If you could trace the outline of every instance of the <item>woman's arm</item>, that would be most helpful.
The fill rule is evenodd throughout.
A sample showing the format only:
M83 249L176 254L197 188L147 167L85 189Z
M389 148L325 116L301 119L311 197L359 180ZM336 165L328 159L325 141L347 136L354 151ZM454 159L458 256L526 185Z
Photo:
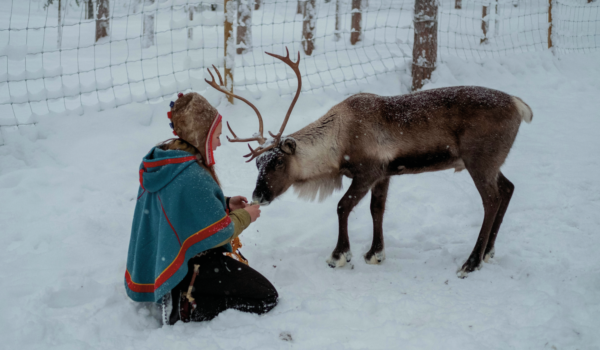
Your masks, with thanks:
M239 210L235 210L229 214L229 218L230 218L234 225L234 235L229 239L217 245L216 247L222 246L230 242L237 237L250 225L251 221L251 216L246 210L242 209L237 209Z
M242 209L238 209L233 211L228 215L234 224L234 235L232 239L238 236L250 225L251 221L251 216L246 210Z

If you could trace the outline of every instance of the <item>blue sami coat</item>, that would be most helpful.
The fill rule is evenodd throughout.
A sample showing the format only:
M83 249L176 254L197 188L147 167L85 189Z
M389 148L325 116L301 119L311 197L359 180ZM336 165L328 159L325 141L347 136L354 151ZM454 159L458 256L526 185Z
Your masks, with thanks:
M144 158L140 168L140 186L134 215L125 276L125 287L130 298L139 302L157 302L168 292L181 282L188 272L188 260L199 253L212 248L232 237L234 233L234 226L226 212L225 198L220 188L208 172L197 163L195 157L184 151L166 150L155 147ZM232 251L229 243L225 248Z

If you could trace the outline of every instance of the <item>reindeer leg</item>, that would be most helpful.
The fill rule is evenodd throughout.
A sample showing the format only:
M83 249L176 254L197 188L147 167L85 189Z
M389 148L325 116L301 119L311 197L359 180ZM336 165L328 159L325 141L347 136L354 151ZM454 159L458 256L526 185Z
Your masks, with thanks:
M514 191L514 185L500 172L498 175L498 190L502 201L492 227L491 232L486 248L484 255L484 262L487 262L494 257L495 250L494 247L495 242L506 211Z
M468 273L480 268L485 249L487 246L491 230L502 201L499 194L496 176L489 176L489 174L482 174L467 168L469 171L482 198L484 209L484 219L476 244L472 253L462 267L457 273L459 278L463 278L467 277Z
M373 220L373 241L370 250L365 254L364 258L367 264L378 264L385 260L384 242L383 235L383 230L382 226L390 178L388 177L378 182L371 190L371 194L372 194L370 207Z
M327 260L328 265L333 268L337 267L341 267L351 260L352 256L350 250L350 246L348 234L348 218L350 213L354 208L366 194L369 190L371 182L366 181L355 178L352 182L351 186L339 202L337 211L339 223L339 234L337 244L331 255Z

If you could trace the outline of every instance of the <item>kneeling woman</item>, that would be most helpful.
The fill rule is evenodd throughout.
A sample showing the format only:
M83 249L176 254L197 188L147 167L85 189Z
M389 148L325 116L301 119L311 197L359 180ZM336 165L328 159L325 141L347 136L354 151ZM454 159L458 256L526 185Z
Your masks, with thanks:
M172 324L179 320L186 322L210 320L228 308L259 314L267 312L277 305L278 292L267 279L244 263L244 257L232 258L232 241L239 242L238 235L261 215L259 207L246 205L247 200L240 196L229 198L224 197L213 167L214 163L213 151L221 144L219 138L222 129L221 116L203 97L195 92L180 96L171 106L170 116L174 132L180 138L166 141L151 150L144 158L139 171L140 186L137 199L128 254L125 284L127 293L133 301L162 303L163 323Z

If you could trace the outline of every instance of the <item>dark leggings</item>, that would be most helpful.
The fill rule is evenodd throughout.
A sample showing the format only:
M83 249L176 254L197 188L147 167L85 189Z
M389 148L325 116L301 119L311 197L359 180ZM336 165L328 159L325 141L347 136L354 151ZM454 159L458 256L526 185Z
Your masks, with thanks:
M192 295L196 302L196 308L190 314L190 321L200 321L211 320L224 310L231 308L242 311L258 314L266 313L277 305L278 294L274 286L263 276L254 269L227 256L223 255L224 249L217 248L209 251L205 255L190 259L188 263L188 274L172 292L173 308L169 322L173 324L180 319L179 315L180 303L187 303L187 298L181 296L186 294L191 281L195 264L200 265L198 274L195 279Z

